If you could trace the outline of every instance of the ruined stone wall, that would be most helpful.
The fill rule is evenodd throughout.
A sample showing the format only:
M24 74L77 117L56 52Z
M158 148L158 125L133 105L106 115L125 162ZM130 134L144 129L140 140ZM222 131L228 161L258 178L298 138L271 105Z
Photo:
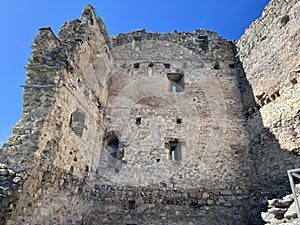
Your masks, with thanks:
M261 17L250 26L237 44L239 51L239 57L242 63L249 84L243 86L244 96L244 101L248 118L247 123L250 136L250 150L253 156L258 177L258 187L265 198L277 197L290 190L286 170L293 168L298 168L300 160L298 155L300 143L299 123L299 114L300 110L299 99L299 87L300 57L299 53L300 41L299 33L300 29L300 2L295 0L287 1L272 0L265 9Z
M74 224L82 220L90 207L90 197L94 179L99 162L101 152L103 131L103 108L106 103L107 97L105 82L112 63L106 42L103 24L99 24L91 6L88 6L78 20L70 21L63 25L57 38L52 32L50 28L42 28L34 41L32 56L27 67L27 78L24 86L23 115L21 120L14 129L11 137L1 150L1 162L7 164L1 166L1 210L1 223L14 224ZM6 175L6 180L2 179L2 175ZM24 176L18 175L24 171ZM23 183L21 187L16 184Z
M234 45L209 31L199 30L193 33L177 32L166 34L147 33L143 30L117 36L110 40L102 19L97 20L91 7L87 7L80 18L63 25L57 38L49 28L42 28L34 41L32 56L27 67L27 78L24 90L23 118L16 127L12 136L1 150L1 175L6 183L0 183L7 191L1 195L1 216L6 223L55 224L77 223L98 224L160 224L214 223L230 224L234 222L245 223L249 221L252 189L252 163L249 156L245 117L238 84L239 72L234 57ZM222 216L215 218L216 210Z
M266 198L288 190L286 169L298 167L299 133L299 109L298 105L299 87L299 2L293 1L271 1L260 19L253 23L238 43L239 58L235 58L236 52L234 43L221 39L215 32L200 30L191 33L174 31L166 34L148 33L142 30L110 38L102 20L96 17L92 7L88 6L79 19L70 21L63 25L57 38L49 28L42 28L34 41L32 56L26 69L27 77L24 87L23 112L22 118L13 130L13 134L0 151L0 224L214 224L259 224L258 215ZM275 16L271 13L277 8Z
M97 189L97 206L95 210L95 217L90 221L106 224L186 224L201 221L208 224L240 222L244 223L249 220L250 209L249 194L252 185L251 162L248 151L248 143L245 120L238 85L238 74L234 59L234 48L233 44L219 37L213 32L202 30L191 33L177 32L166 34L148 33L143 30L127 34L121 34L112 39L112 52L115 62L110 79L109 94L105 120L107 132L99 166L99 185ZM172 159L169 146L177 142L176 151L180 154ZM215 211L223 215L222 219L213 217Z

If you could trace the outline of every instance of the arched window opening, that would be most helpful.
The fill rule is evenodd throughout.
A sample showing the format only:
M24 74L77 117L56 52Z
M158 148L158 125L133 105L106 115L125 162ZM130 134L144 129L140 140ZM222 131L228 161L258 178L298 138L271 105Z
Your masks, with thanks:
M104 149L102 153L102 160L101 164L103 165L107 165L107 167L114 167L117 159L117 155L119 148L119 144L120 144L119 140L114 131L112 131L107 134L104 139Z

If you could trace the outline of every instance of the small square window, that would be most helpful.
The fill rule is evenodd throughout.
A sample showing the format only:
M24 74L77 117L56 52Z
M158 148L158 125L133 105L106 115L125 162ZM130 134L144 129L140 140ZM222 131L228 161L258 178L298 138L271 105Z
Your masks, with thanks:
M182 73L167 73L167 77L169 81L169 91L174 93L177 92L183 92L184 90L184 77Z
M141 117L137 117L139 118L136 118L136 124L139 125L141 124Z
M154 66L153 63L150 63L149 62L148 67L152 68Z
M134 65L133 65L135 69L139 68L140 66L140 64L138 63L134 63Z
M137 46L133 49L137 52L140 52L140 48L141 47Z
M230 69L231 68L235 68L235 64L234 63L230 63L232 64L229 64Z
M194 38L195 45L196 43L198 46L198 50L199 52L203 50L208 50L208 40L207 36L202 36L200 35Z
M182 119L178 118L176 121L177 124L182 124Z
M170 69L170 64L166 63L164 63L164 67L167 69Z

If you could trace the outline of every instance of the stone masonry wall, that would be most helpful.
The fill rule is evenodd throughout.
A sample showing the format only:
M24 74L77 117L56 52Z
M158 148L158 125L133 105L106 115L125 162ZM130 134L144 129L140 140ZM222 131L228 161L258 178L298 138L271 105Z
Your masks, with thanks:
M1 193L1 223L12 224L74 224L82 221L84 216L90 208L90 197L101 151L103 131L103 107L106 103L107 95L105 86L105 80L111 66L111 61L104 33L106 29L96 18L92 7L88 6L79 19L67 22L61 29L57 38L49 28L42 28L34 41L32 56L27 67L27 78L24 86L23 115L21 120L14 129L13 134L1 150L1 162L6 164L1 166L1 174L6 176L6 180L0 179ZM22 188L15 184L23 183ZM9 194L9 190L16 191Z
M296 0L286 1L272 0L265 9L261 17L250 26L237 44L239 51L239 56L249 84L243 86L244 91L243 95L248 118L247 122L250 140L250 148L257 173L258 178L257 188L263 198L283 197L283 195L290 191L286 170L299 167L300 160L299 153L300 139L299 114L300 110L299 99L300 94L299 91L300 57L299 53L300 43L300 2Z
M221 223L213 215L216 210L223 215L222 224L235 222L244 223L249 220L250 208L249 194L252 186L251 162L248 151L248 143L245 118L238 86L238 73L234 59L234 48L233 44L219 37L213 32L199 30L192 33L176 32L165 34L147 33L142 30L127 34L121 34L112 39L112 54L115 60L115 64L111 74L106 115L107 143L102 153L99 168L98 204L93 215L102 215L91 219L94 223L99 222L107 224L123 224L130 220L132 224L165 224L169 223L186 224L202 220L204 214L206 223ZM174 160L170 155L170 142L178 140L180 157ZM174 81L172 77L178 76L180 81ZM172 86L176 86L176 91L172 90Z
M221 39L214 31L198 30L191 33L175 31L167 34L147 33L144 29L110 38L101 18L97 18L92 6L85 7L81 18L63 24L57 38L49 28L42 28L34 40L32 56L26 68L27 77L24 89L22 118L13 129L13 134L0 151L0 224L199 224L260 224L259 215L269 197L282 197L289 189L285 170L299 166L299 70L299 2L295 0L287 1L273 0L266 8L261 18L254 22L237 44Z
M24 223L37 224L94 223L125 224L128 218L137 219L139 224L174 222L180 224L193 223L207 215L204 220L211 223L218 220L213 214L216 209L222 216L222 221L229 224L235 222L246 223L251 205L248 198L252 188L251 160L249 160L247 134L244 129L245 121L238 85L238 72L235 64L233 43L220 38L214 32L199 30L192 33L177 32L161 35L139 31L109 39L102 20L97 20L91 7L87 7L79 19L67 22L61 29L57 38L49 28L42 28L34 41L32 57L27 68L27 80L24 89L24 115L9 141L1 151L1 161L10 166L2 165L8 183L19 195L3 195L3 208L2 217L6 217L6 224ZM27 129L20 145L16 145L20 134L20 130ZM22 170L27 175L23 180L15 182ZM158 210L162 215L151 219ZM23 120L30 118L27 127ZM142 213L148 222L143 221ZM138 199L141 192L144 197ZM130 208L124 210L124 204ZM27 149L26 143L32 147ZM19 187L15 183L24 184Z

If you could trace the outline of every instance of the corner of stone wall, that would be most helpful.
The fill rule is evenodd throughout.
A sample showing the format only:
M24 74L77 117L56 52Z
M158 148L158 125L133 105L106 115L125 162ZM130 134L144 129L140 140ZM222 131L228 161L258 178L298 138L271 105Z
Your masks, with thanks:
M81 221L88 208L89 201L83 201L93 188L92 181L96 171L98 155L101 150L102 118L101 114L103 113L101 97L105 83L112 62L107 41L104 36L108 34L105 27L103 32L99 25L92 7L88 5L79 19L67 22L60 30L57 38L50 28L41 28L32 45L32 57L29 61L26 70L27 77L24 85L23 106L22 118L13 129L13 133L0 150L0 198L0 224L15 224L27 220L43 223L46 219L55 223L66 223L68 216L72 217L71 222ZM74 204L73 210L67 210L67 216L58 215L53 211L58 206L67 208L70 204ZM103 65L100 72L93 65L95 60L101 61ZM84 146L89 138L97 140L84 148ZM41 201L42 192L44 201ZM50 193L56 193L53 197ZM97 145L98 149L93 149Z
M299 32L300 24L299 9L300 3L296 0L287 1L285 0L271 0L263 12L261 17L252 23L241 38L237 43L238 53L242 68L245 74L242 89L246 112L247 120L247 127L249 135L249 146L250 152L255 168L257 175L256 189L257 195L257 202L259 210L266 206L267 199L275 198L281 198L290 192L290 187L286 170L294 168L298 168L300 163L299 148L300 148L299 133L300 124L298 115L300 110L299 101L299 78L296 77L299 72Z
M3 146L1 150L0 161L2 163L0 167L0 196L1 210L0 215L1 225L7 219L3 219L9 216L20 193L24 182L27 178L34 163L34 153L38 148L38 142L41 134L40 130L55 100L55 91L59 82L59 76L58 67L52 60L49 54L61 43L55 36L50 28L43 28L39 30L39 34L35 37L33 46L32 57L26 68L27 77L26 84L22 85L24 89L23 100L23 110L22 117L13 129L13 132L8 141Z
M24 88L23 101L23 107L22 118L13 129L13 132L7 143L4 144L1 150L1 162L16 168L25 170L30 168L32 165L32 154L37 148L39 132L44 120L48 113L55 99L55 90L57 87L60 80L58 66L54 60L52 60L50 53L59 46L60 42L55 36L50 28L42 28L34 39L33 50L31 54L32 56L26 68L27 77L26 82L22 87Z

